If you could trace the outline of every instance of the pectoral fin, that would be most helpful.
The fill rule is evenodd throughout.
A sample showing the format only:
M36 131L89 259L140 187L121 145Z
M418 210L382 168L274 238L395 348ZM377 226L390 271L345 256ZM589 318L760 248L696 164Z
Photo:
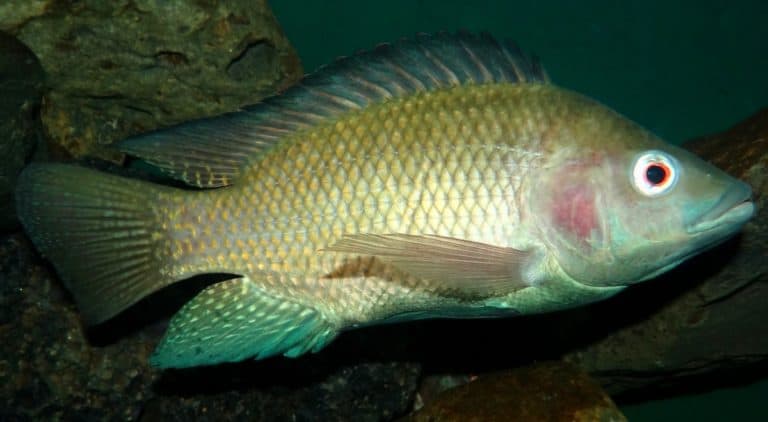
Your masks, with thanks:
M174 367L187 367L239 361L249 358L259 359L280 354L293 358L309 351L319 351L338 334L335 326L324 318L320 312L312 308L271 295L260 288L248 278L237 278L212 285L204 290L182 308L173 318L167 332L151 358L152 365L165 368Z
M533 254L529 252L477 242L454 238L432 235L378 234L357 234L344 236L341 240L325 250L335 252L374 256L406 272L418 277L431 280L450 290L455 290L474 295L486 295L508 293L530 286L532 282L526 271Z

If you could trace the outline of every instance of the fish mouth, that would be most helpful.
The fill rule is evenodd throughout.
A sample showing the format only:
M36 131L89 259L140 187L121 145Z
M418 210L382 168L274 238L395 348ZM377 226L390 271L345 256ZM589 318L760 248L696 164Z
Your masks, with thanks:
M727 228L740 226L752 217L755 211L755 207L752 201L752 192L750 186L743 182L739 182L721 196L715 205L702 215L692 222L687 231L691 234L706 232L723 227Z

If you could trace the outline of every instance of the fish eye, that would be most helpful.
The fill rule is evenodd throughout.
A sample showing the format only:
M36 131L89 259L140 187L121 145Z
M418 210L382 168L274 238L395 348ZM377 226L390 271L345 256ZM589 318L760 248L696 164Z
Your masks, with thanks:
M664 152L655 150L651 150L640 154L635 160L632 173L632 182L633 186L637 191L646 196L651 197L659 196L668 192L675 186L678 179L678 162L670 155Z

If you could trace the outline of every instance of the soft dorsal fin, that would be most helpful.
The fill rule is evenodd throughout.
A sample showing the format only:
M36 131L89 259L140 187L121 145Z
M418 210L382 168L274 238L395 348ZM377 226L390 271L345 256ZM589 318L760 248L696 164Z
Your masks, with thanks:
M423 91L442 89L464 84L513 83L547 83L548 77L536 59L528 58L511 42L498 42L488 34L477 35L461 32L456 34L440 33L432 35L422 34L390 44L382 44L372 50L341 58L306 77L298 84L283 93L236 112L190 122L131 138L120 143L119 148L125 153L139 157L160 168L172 177L198 187L217 187L231 184L249 162L253 162L265 149L289 134L366 105Z

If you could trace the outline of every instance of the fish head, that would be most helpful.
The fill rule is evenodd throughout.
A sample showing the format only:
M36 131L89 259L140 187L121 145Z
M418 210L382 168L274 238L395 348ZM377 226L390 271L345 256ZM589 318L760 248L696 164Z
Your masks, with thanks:
M562 149L535 185L531 211L547 248L563 271L579 283L592 286L623 286L650 279L674 267L685 260L724 241L739 231L755 212L750 186L689 152L664 142L633 123L619 116L609 115L608 119L617 120L611 124L596 124L593 120L580 128L570 128L559 136L570 137L568 147Z

